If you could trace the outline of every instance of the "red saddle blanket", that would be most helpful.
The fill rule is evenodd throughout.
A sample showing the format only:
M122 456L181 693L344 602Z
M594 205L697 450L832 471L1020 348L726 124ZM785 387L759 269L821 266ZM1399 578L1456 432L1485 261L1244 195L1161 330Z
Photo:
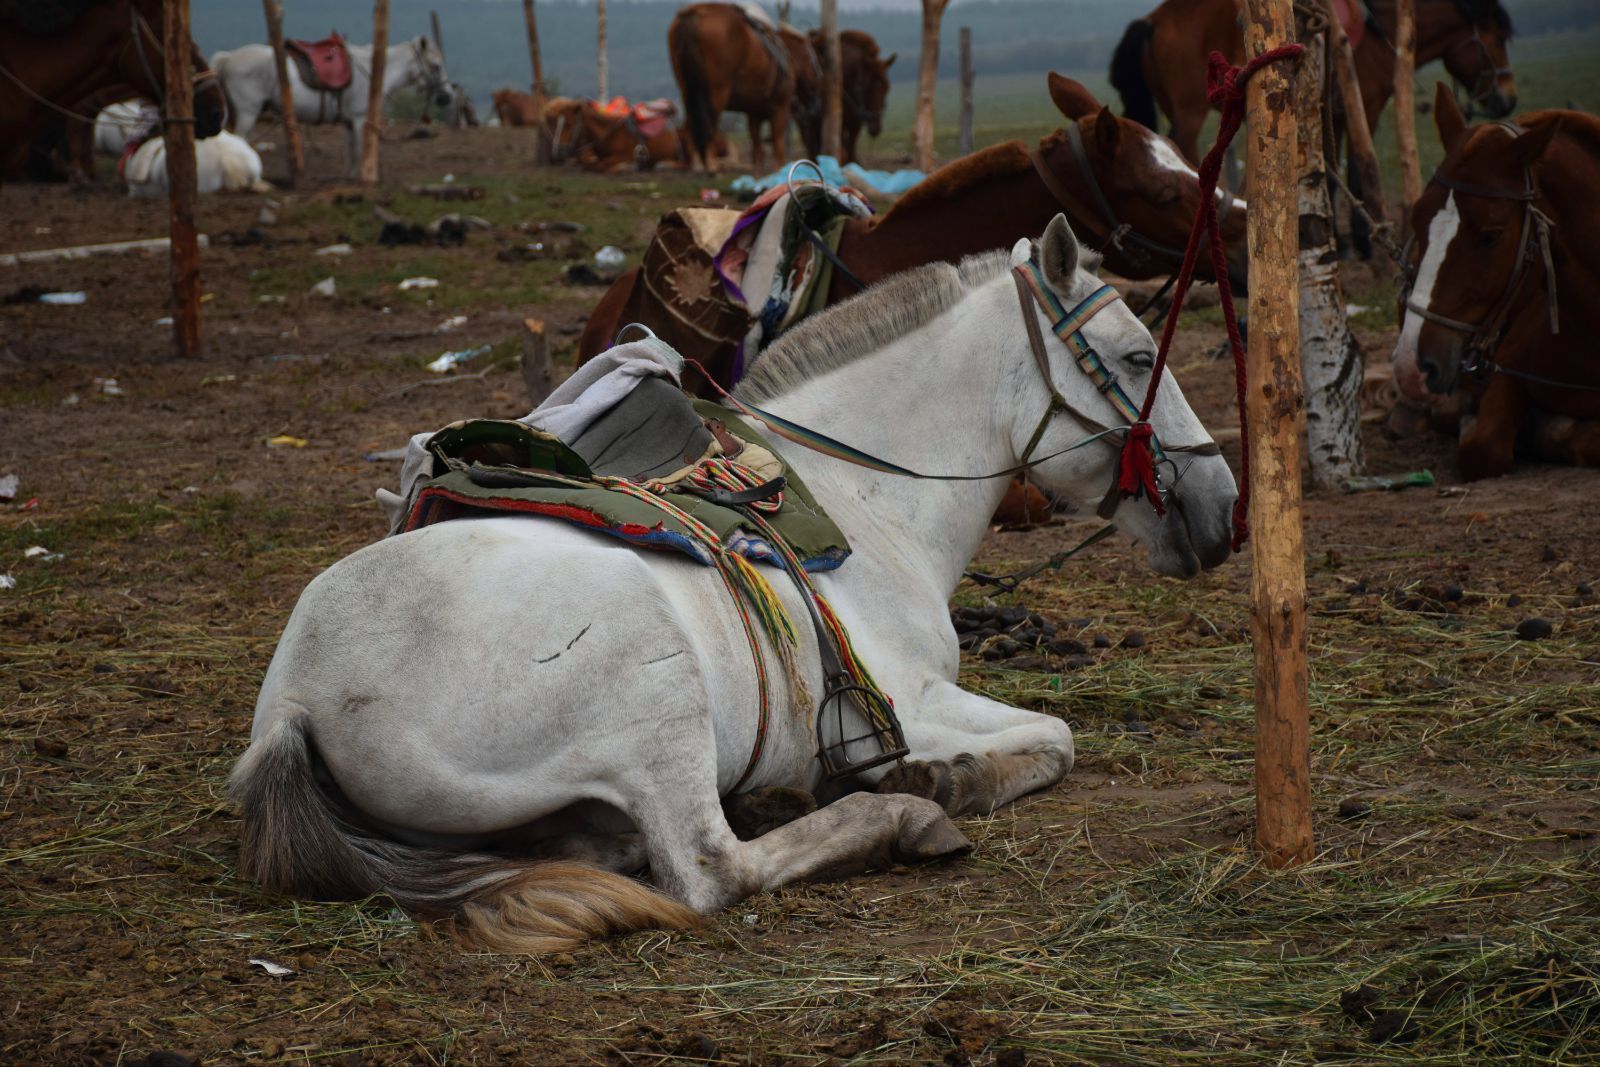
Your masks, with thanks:
M630 104L625 98L618 96L605 103L597 103L596 107L607 116L617 118L626 115L631 118L641 137L650 139L662 132L676 114L676 106L671 100L664 98Z
M345 39L335 30L326 38L318 41L286 40L287 50L297 63L303 80L309 87L321 91L338 92L349 86L353 74Z

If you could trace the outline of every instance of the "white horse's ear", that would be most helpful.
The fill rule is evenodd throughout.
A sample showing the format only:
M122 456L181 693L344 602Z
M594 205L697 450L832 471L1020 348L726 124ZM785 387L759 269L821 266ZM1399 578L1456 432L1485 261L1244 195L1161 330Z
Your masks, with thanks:
M1031 257L1033 249L1033 242L1031 238L1019 238L1010 251L1009 266L1014 268L1028 261Z
M1046 282L1059 294L1068 294L1074 286L1080 257L1080 248L1077 240L1063 214L1057 214L1048 225L1040 242L1040 263Z

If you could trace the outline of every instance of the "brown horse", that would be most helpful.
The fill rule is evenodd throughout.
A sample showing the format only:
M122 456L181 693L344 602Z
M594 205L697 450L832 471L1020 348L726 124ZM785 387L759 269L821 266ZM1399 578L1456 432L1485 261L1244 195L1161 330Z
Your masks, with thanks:
M1115 116L1079 83L1053 73L1047 78L1051 98L1070 124L1030 149L1019 141L992 146L944 166L907 193L884 216L848 221L838 244L838 257L858 279L868 285L910 268L937 261L954 262L1037 233L1058 213L1065 211L1079 240L1104 251L1106 268L1127 278L1150 278L1175 270L1200 200L1197 177L1172 146L1139 124ZM621 326L642 321L683 354L699 360L724 387L731 385L735 355L734 344L714 344L685 325L656 299L635 268L616 281L591 314L579 343L579 363L611 346ZM1245 256L1245 206L1230 197L1222 226L1235 286L1243 289ZM830 305L855 293L856 284L835 270L827 299ZM1209 262L1202 256L1198 276L1211 279Z
M510 89L499 89L492 94L492 109L503 127L533 127L539 125L540 111L536 98L532 94Z
M707 171L716 172L716 157L707 155L722 112L730 110L747 114L752 142L752 163L758 171L764 168L760 134L762 123L770 123L770 139L776 163L781 166L786 158L784 139L796 98L796 48L789 35L756 26L740 7L726 3L693 3L679 10L668 29L668 48L674 74L680 91L695 156Z
M1395 380L1404 395L1422 401L1461 390L1476 414L1464 416L1458 458L1463 478L1481 478L1510 471L1519 445L1535 458L1600 467L1600 359L1594 347L1600 332L1600 218L1592 208L1600 179L1600 119L1577 111L1551 110L1523 115L1517 123L1492 123L1470 128L1447 87L1439 85L1434 118L1446 156L1413 208L1409 290L1394 358Z
M880 135L882 119L890 84L887 72L897 57L897 52L881 59L877 41L864 31L847 29L840 32L842 77L842 162L858 162L857 145L863 126L874 139ZM821 154L821 87L817 89L818 105L812 116L798 121L807 150L813 158ZM824 41L820 30L813 30L810 36L811 49L819 59L824 53Z
M1198 138L1211 107L1205 92L1207 56L1217 50L1235 64L1243 62L1243 37L1238 0L1166 0L1150 14L1130 24L1112 57L1110 81L1120 94L1126 115L1155 129L1158 105L1171 121L1171 137L1191 162L1199 159ZM1467 87L1471 98L1490 118L1509 114L1516 105L1516 89L1506 49L1514 31L1509 16L1498 0L1416 0L1416 67L1441 59L1452 76ZM1354 50L1358 81L1369 127L1374 128L1393 91L1395 13L1393 0L1371 0L1369 21Z
M24 0L0 0L0 163L21 152L59 116L103 88L121 83L154 100L164 101L163 0L62 0L56 3L29 3ZM190 60L195 85L194 106L197 138L215 135L222 127L226 105L219 85L191 41ZM80 114L86 124L92 124L95 114Z

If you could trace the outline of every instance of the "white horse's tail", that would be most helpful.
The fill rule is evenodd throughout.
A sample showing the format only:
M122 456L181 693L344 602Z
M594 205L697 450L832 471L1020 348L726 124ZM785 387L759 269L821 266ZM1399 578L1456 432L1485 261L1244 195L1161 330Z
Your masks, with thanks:
M589 938L645 929L694 927L700 921L694 911L629 878L581 863L561 861L526 861L500 856L461 854L414 847L378 837L351 824L315 780L304 713L290 713L252 744L230 777L229 794L242 812L241 872L270 891L320 898L358 898L383 892L409 912L448 919L454 936L467 947L496 952L537 954L567 950Z

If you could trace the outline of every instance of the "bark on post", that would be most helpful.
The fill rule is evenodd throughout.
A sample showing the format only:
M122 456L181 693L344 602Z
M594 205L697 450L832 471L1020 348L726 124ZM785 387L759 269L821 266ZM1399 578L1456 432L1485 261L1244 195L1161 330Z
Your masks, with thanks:
M1331 5L1331 0L1322 0L1321 8L1328 24L1329 39L1332 45L1331 57L1340 100L1345 116L1346 132L1353 162L1359 173L1362 202L1371 216L1382 223L1388 221L1374 145L1358 83L1352 47Z
M823 39L823 87L822 98L821 151L843 162L842 133L842 56L837 17L837 0L820 0L820 27Z
M1342 478L1362 472L1364 465L1360 435L1361 393L1363 362L1361 350L1348 328L1338 273L1339 263L1327 177L1321 118L1323 99L1323 37L1319 34L1310 41L1295 76L1295 106L1298 117L1299 309L1300 355L1306 398L1306 432L1311 483L1316 488L1333 488Z
M360 168L360 179L363 184L373 185L379 182L382 119L389 11L389 0L374 0L374 24L370 73L371 82L368 103L368 109L363 129L363 150Z
M973 99L974 75L971 46L971 27L962 26L959 31L960 89L960 105L958 131L958 153L963 156L970 154L974 149L974 103Z
M1421 192L1420 167L1416 134L1416 116L1414 96L1415 50L1416 33L1415 0L1396 0L1397 25L1395 43L1394 101L1398 150L1402 181L1401 230L1409 226L1410 211Z
M608 99L607 18L606 0L597 0L597 69L598 91L597 98L603 101Z
M289 188L296 185L304 171L304 150L294 106L292 85L289 79L287 55L285 49L282 25L283 11L281 0L263 0L270 44L273 51L280 106L285 137Z
M551 142L551 133L544 120L544 110L547 99L537 25L534 0L523 0L523 6L533 79L532 92L538 117L536 128L536 165L548 165L552 162L553 154Z
M913 153L916 167L925 172L934 170L934 112L941 19L949 0L922 0L922 27L916 110L913 131Z
M1307 638L1300 477L1304 398L1299 367L1296 266L1297 238L1295 162L1297 125L1291 81L1292 63L1273 63L1254 75L1247 86L1247 184L1251 194L1248 231L1250 265L1247 427L1250 443L1252 594L1251 628L1254 648L1256 740L1255 754L1256 844L1267 866L1280 867L1309 861L1313 851L1310 812ZM1293 39L1291 0L1246 0L1246 54L1253 57Z
M442 58L444 53L439 17L436 10L430 10L430 20L432 36Z
M199 358L201 351L198 245L194 217L197 177L194 138L193 86L190 57L189 0L164 0L164 30L165 96L164 137L169 188L171 272L175 350L179 359Z

